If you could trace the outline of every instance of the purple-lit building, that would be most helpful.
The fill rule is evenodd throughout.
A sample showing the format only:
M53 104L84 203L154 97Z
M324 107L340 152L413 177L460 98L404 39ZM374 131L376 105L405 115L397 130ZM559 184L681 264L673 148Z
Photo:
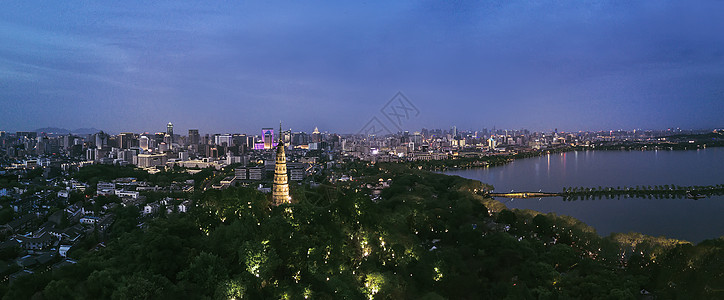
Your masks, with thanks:
M274 146L274 132L273 128L262 128L262 142L264 146L264 149L272 149Z

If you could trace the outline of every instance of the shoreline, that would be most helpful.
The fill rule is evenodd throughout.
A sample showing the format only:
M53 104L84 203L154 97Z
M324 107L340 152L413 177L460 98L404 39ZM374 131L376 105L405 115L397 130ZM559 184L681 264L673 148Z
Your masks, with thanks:
M442 167L426 168L423 165L423 169L438 172L444 172L450 170L463 170L501 166L507 164L516 160L543 156L544 155L582 151L580 152L595 151L685 151L690 151L711 148L719 148L724 147L724 144L717 144L711 145L703 144L703 147L691 148L685 147L681 148L667 147L650 147L645 146L641 147L626 147L614 145L602 147L585 147L581 146L551 149L542 151L530 151L511 154L495 155L483 156L468 162L468 158L460 158L435 161L436 162L449 162L453 163L462 161L469 164L471 163L474 165L456 166L450 167L446 165ZM421 167L415 162L406 162L406 164L411 164L412 167ZM490 163L491 158L502 158L504 161L496 161ZM480 162L484 164L474 164Z

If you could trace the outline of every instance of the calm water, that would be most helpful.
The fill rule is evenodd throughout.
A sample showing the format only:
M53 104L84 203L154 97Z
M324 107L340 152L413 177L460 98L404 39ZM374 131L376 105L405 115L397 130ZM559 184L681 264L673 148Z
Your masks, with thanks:
M579 187L655 185L707 185L724 184L724 148L710 148L701 150L683 151L597 151L571 152L518 160L503 166L487 168L449 171L445 174L457 175L493 185L496 192L527 191L561 192L563 187ZM559 197L537 199L497 199L511 208L521 208L572 216L595 228L600 235L605 236L615 232L629 232L634 231L654 236L663 236L697 242L707 239L724 236L724 196L715 196L698 200L682 199L648 199L634 198L564 201Z

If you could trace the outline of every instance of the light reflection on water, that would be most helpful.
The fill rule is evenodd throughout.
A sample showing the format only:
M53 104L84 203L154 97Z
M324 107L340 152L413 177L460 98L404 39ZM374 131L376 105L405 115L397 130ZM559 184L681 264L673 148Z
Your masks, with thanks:
M681 151L590 151L553 154L520 160L498 167L449 171L445 173L478 180L493 185L497 192L528 191L560 192L565 187L635 187L639 185L709 185L724 184L724 148L709 148L699 150ZM598 233L605 236L613 232L626 232L635 231L655 236L666 236L695 242L724 235L724 218L719 217L724 210L724 196L715 196L697 200L683 199L649 199L635 198L565 201L559 197L538 199L498 199L511 208L522 208L573 216L596 228Z

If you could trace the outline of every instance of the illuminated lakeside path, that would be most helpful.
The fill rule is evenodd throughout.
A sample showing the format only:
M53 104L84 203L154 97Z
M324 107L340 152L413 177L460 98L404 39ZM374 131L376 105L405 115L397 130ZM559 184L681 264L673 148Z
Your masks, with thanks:
M576 188L564 188L562 193L538 192L516 192L504 193L480 192L481 195L492 197L515 198L523 199L528 198L557 197L572 198L570 197L603 196L612 197L621 195L632 197L649 196L647 195L670 197L682 197L696 199L711 195L719 195L724 194L724 184L719 185L701 186L671 186L667 185L655 186L638 186L634 188L630 187L609 187L587 188L582 187Z

